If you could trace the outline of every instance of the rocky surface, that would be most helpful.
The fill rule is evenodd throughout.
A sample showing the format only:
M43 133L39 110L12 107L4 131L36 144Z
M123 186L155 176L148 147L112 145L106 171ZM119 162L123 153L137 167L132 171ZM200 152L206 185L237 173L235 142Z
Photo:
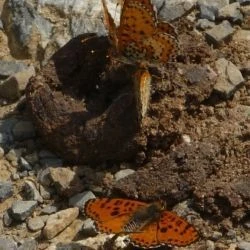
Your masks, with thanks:
M250 48L249 34L250 22L250 1L206 0L153 1L161 18L171 21L177 29L180 48L175 62L167 64L162 76L158 69L150 69L153 77L151 98L148 113L141 127L137 125L131 78L134 69L108 58L110 46L106 37L98 37L88 33L105 34L100 0L70 1L0 0L0 198L0 249L30 250L41 249L132 249L121 236L113 242L112 235L96 234L93 222L84 216L83 207L88 200L97 196L124 197L147 201L164 200L168 207L194 224L201 236L200 240L184 249L249 249L250 241ZM119 19L119 9L114 2L108 1L109 12Z

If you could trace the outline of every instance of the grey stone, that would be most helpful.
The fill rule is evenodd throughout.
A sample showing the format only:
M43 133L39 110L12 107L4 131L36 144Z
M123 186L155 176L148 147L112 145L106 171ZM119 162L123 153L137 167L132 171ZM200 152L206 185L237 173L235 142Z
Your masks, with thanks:
M249 250L250 248L250 241L240 241L237 246L239 250Z
M6 235L1 235L0 238L0 250L17 250L17 245L15 241L8 236Z
M216 66L219 76L216 83L214 87L214 90L222 96L222 97L227 98L231 97L238 88L240 84L244 82L244 78L243 78L241 73L235 65L231 62L223 58L216 60Z
M22 154L22 150L16 149L11 149L5 156L8 161L13 162L18 162L19 159Z
M132 169L123 169L125 170L121 170L117 172L114 176L116 181L117 181L130 175L134 173L135 171Z
M22 170L32 171L30 170L32 170L32 166L22 157L20 157L19 162Z
M34 239L25 239L22 243L22 245L18 247L18 250L37 250L38 248L38 244L36 240Z
M209 240L206 240L206 250L214 250L215 249L215 245L213 241Z
M38 171L37 178L38 182L44 186L50 186L52 183L52 179L50 177L50 168L44 168L46 169L42 169Z
M159 17L164 20L168 21L172 21L181 17L186 13L193 9L195 5L195 2L193 1L177 1L173 2L169 1L165 1L165 4L160 8Z
M89 218L85 220L84 219L82 229L84 232L85 233L88 235L95 235L96 233L96 228L93 220Z
M29 1L23 0L9 0L8 3L8 11L5 11L4 15L2 15L3 19L2 20L6 28L5 31L7 33L9 40L9 45L12 53L14 57L23 59L26 58L34 58L37 54L37 47L42 44L47 42L51 35L52 30L52 26L50 22L38 14L37 9L32 6Z
M197 4L200 10L200 18L205 19L207 19L211 21L215 21L216 18L218 14L219 9L229 4L229 0L198 0Z
M51 199L52 194L55 194L55 189L53 187L49 187L41 185L40 184L39 189L40 193L43 198L43 199L47 200Z
M234 32L234 28L231 25L227 20L224 20L221 24L217 25L216 25L211 29L207 31L206 32L206 37L208 41L214 43L212 44L218 45L223 41L230 37Z
M37 205L37 201L27 201L17 200L19 201L15 201L12 205L10 211L12 218L19 221L23 221L32 214L35 209Z
M36 133L35 134L35 129L33 123L29 121L18 121L14 126L12 130L13 135L16 140L23 140L30 139L34 138Z
M0 30L3 30L3 24L1 18L0 21Z
M13 144L14 140L12 133L12 129L14 125L15 125L18 120L15 118L8 118L10 119L6 119L0 120L0 144L4 149L8 148L9 145Z
M9 214L8 210L6 211L5 212L3 216L3 222L5 226L9 227L12 223L13 220L12 219Z
M20 61L10 61L0 60L0 76L2 77L6 77L6 78L12 75L17 73L18 72L23 71L28 69L28 66L24 63Z
M199 19L196 24L196 27L201 30L204 30L212 28L215 26L214 22L212 22L206 19Z
M240 10L240 4L237 2L235 2L220 9L218 13L218 18L221 19L226 19L234 23L241 23L243 20L243 15Z
M28 222L27 224L28 228L32 231L37 231L41 230L44 226L45 224L41 217L37 216L38 217L30 218L29 217Z
M2 201L13 195L13 187L11 182L8 182L0 181L0 201Z
M84 191L86 192L79 193L75 195L69 199L69 206L77 207L82 210L83 209L86 202L91 199L95 198L95 195L90 191Z
M43 203L43 199L40 194L35 185L32 181L28 180L25 180L24 186L24 190L26 199L31 200L38 201L39 203Z
M57 207L52 205L49 205L47 206L41 210L41 214L45 214L49 215L57 212L58 210L58 208Z
M222 237L222 233L217 231L214 231L212 235L212 239L216 241L220 239Z
M234 240L232 239L236 239L236 231L232 229L230 229L226 234L228 238Z
M7 99L12 100L17 100L23 94L29 80L34 74L35 76L35 70L33 66L31 66L26 70L22 71L10 76L10 77L3 81L0 85L0 96Z
M26 161L32 165L32 166L39 162L38 154L35 152L31 153L33 154L24 155L26 156L24 157Z

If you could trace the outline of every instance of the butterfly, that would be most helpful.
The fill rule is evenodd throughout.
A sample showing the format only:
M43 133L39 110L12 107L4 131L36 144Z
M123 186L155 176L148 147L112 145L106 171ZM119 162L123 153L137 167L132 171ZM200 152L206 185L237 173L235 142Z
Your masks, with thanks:
M199 236L195 228L185 220L174 213L163 209L162 205L158 202L149 204L144 202L126 199L112 198L114 199L104 198L95 198L97 199L92 199L87 202L84 208L85 214L89 217L94 220L96 226L99 231L104 233L127 234L132 244L138 247L145 248L151 248L165 245L176 246L186 246L196 241Z
M155 10L150 0L125 0L123 1L119 27L116 27L114 20L108 11L107 5L105 0L102 1L105 25L108 30L110 40L117 53L132 62L148 66L166 63L172 54L176 51L177 47L176 32L174 27L167 22L159 21L157 19Z

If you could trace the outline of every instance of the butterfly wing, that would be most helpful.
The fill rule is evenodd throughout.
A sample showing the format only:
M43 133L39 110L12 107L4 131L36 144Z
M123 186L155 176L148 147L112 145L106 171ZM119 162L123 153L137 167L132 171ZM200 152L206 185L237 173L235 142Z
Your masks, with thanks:
M160 246L157 237L157 224L158 223L155 222L151 223L144 228L142 232L137 232L129 234L129 238L132 244L135 246L148 249L149 248L156 247Z
M151 76L147 69L138 69L135 74L134 78L134 82L136 105L137 110L139 119L141 121L142 119L146 114L148 108L150 96L151 80Z
M108 31L109 38L112 45L113 44L117 49L118 43L116 31L116 26L112 17L108 11L107 5L105 0L102 0L103 9L104 21L105 26Z
M119 52L124 55L130 57L126 54L127 48L131 42L135 44L135 48L139 44L144 37L153 34L156 27L156 19L154 10L150 0L125 0L123 6L120 21L120 25L117 32L118 36L119 44Z
M199 236L198 233L194 227L185 220L181 218L177 215L174 213L168 211L164 211L161 215L158 225L157 235L157 239L159 243L159 244L164 245L182 246L186 246L192 243L197 240Z
M116 199L100 198L92 199L87 202L84 209L85 214L89 217L95 221L96 226L99 231L107 233L119 233L123 232L123 228L129 220L135 211L139 210L138 209L147 205L146 203L132 200L124 199Z
M177 48L177 44L175 39L171 36L165 33L159 33L159 32L154 34L146 39L143 40L143 44L146 49L146 55L145 59L150 62L158 64L158 63L162 63L162 64L166 63L175 52L176 52Z
M167 22L161 21L163 22L158 22L157 25L157 32L161 33L165 33L170 35L177 39L177 34L176 30L174 26Z

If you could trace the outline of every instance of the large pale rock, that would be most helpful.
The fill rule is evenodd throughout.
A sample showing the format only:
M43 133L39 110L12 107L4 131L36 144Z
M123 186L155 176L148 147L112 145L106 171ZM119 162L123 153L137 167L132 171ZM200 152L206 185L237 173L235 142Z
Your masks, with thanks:
M70 208L58 212L55 214L50 215L47 221L46 225L43 230L43 234L46 239L51 239L61 232L76 219L79 213L79 209L77 208Z

